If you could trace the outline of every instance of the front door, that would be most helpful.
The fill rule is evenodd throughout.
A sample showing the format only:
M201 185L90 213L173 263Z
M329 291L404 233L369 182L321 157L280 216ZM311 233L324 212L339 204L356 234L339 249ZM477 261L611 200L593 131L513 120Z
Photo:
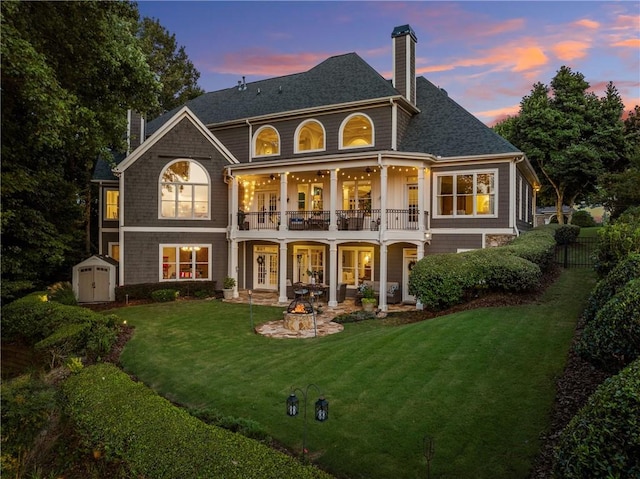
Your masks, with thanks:
M264 245L256 245L254 248L254 275L253 282L254 288L259 289L277 290L278 286L278 246Z
M417 261L417 249L403 249L403 284L402 288L403 296L403 302L412 303L416 302L415 296L409 294L409 277L412 270Z

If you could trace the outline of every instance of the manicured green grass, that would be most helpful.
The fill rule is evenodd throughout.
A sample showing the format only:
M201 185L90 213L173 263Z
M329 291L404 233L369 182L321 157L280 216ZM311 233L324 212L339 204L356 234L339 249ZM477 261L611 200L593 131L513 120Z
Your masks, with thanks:
M340 478L416 478L427 474L422 448L424 435L435 437L435 454L431 463L431 477L482 478L525 478L539 446L538 437L547 428L557 375L561 373L577 319L596 277L589 270L568 270L547 291L538 304L468 311L402 326L390 326L379 320L345 325L345 332L328 337L304 340L269 339L250 332L249 306L210 301L166 303L120 309L116 312L137 329L122 355L123 367L172 400L188 405L214 408L227 415L250 418L262 424L280 442L299 452L302 446L303 418L285 416L285 401L291 387L304 387L311 382L320 386L330 404L330 419L322 424L313 421L312 408L308 425L307 447L312 460ZM281 317L280 308L253 306L255 324ZM318 396L311 389L309 400L310 409Z

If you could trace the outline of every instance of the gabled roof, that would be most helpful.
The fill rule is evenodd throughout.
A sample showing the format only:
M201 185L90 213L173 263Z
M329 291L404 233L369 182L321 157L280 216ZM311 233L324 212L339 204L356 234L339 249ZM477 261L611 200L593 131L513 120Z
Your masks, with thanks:
M206 125L221 123L279 113L353 102L398 96L398 91L355 52L331 57L306 72L252 82L246 84L246 89L240 90L238 86L205 94L186 103L190 110ZM176 113L177 109L164 114L147 124L147 133L152 133Z
M450 98L446 92L434 85L423 77L417 77L416 82L416 95L417 105L421 112L412 117L405 135L399 147L399 151L431 153L435 156L449 157L470 156L510 153L522 153L518 149Z
M176 125L185 119L193 124L200 132L227 160L231 164L239 162L232 154L194 114L187 106L183 106L166 122L158 129L141 145L128 156L125 160L118 164L115 170L117 172L123 172L132 164L152 147L168 132Z

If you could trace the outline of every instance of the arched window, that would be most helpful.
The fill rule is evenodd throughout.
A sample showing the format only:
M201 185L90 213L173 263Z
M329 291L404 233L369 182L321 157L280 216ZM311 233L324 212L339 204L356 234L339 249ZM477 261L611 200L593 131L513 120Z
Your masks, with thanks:
M373 123L369 117L363 114L360 113L351 115L344 120L340 129L340 149L359 148L369 146L373 146L374 142L374 132Z
M280 154L280 139L277 130L270 126L264 126L257 130L254 137L254 157L261 156L276 155Z
M209 219L209 188L210 182L208 174L202 166L192 160L178 160L171 163L163 172L160 179L160 218L194 219Z
M297 153L313 151L321 151L325 150L325 132L322 124L314 120L310 120L304 122L298 126L295 135L294 153Z

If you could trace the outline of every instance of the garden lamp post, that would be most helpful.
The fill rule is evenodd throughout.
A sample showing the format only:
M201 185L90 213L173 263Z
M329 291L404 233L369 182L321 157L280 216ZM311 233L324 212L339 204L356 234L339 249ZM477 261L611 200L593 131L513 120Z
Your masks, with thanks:
M254 333L255 332L253 324L252 302L252 290L248 290L249 303L250 309L250 317L251 329Z
M288 416L295 417L299 412L299 400L295 393L298 392L302 395L304 411L303 430L302 456L304 461L306 453L307 415L307 397L310 388L315 388L319 394L319 398L315 403L315 409L314 416L317 421L322 422L328 420L329 406L328 402L318 387L314 384L309 384L304 390L297 388L292 389L290 394L286 401L286 412Z

